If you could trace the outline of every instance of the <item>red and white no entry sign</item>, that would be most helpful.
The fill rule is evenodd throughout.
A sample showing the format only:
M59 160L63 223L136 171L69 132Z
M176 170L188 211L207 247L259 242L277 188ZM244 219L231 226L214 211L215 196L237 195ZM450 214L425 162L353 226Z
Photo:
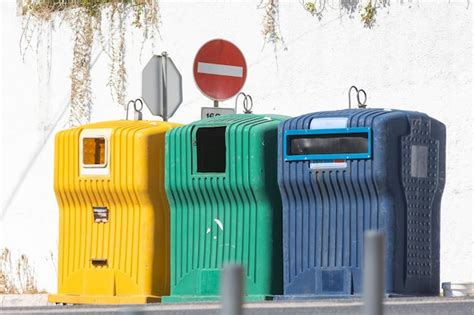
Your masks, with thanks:
M201 47L196 55L194 62L193 71L196 84L203 94L214 100L220 101L228 99L237 94L241 89L245 82L247 74L247 68L245 59L242 53L237 46L230 42L222 39L216 39L208 42Z

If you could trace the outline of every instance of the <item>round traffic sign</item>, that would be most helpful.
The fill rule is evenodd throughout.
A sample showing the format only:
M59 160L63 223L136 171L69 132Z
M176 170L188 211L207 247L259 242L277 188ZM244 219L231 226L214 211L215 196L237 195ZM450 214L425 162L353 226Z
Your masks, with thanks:
M241 89L245 82L247 74L247 68L245 59L242 53L237 46L230 42L222 39L215 39L208 42L201 47L196 55L193 67L193 71L196 84L202 93L213 100L222 101L230 98L237 94Z

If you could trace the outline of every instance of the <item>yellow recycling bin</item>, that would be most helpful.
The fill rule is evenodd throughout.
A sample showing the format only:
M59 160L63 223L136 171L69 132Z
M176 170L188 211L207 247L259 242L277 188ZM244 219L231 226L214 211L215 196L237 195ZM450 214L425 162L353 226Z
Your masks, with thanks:
M162 295L169 295L170 268L169 229L169 207L164 188L164 144L166 131L180 125L166 122L140 121L125 121L95 123L63 131L57 134L55 142L55 164L54 187L59 206L58 294L49 296L49 301L54 303L89 304L134 304L160 301Z

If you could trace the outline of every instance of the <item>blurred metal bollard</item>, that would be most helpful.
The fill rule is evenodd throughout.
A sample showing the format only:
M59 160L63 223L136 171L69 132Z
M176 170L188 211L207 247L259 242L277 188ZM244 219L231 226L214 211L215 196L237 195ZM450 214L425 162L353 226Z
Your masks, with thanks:
M223 266L221 277L221 288L222 310L222 315L242 315L243 313L242 309L244 285L243 268L241 265L233 264L228 264Z
M385 245L385 241L383 233L374 230L370 230L364 233L364 261L363 284L363 298L364 302L363 311L363 315L383 315L383 298L385 293L384 280L384 267Z

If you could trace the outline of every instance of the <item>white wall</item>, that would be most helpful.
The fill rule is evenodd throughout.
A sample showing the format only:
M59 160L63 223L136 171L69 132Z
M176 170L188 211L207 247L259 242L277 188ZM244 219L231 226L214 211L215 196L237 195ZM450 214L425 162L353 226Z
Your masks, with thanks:
M277 50L278 63L271 45L263 46L261 31L262 10L256 10L255 1L217 1L195 2L161 1L163 23L161 29L162 40L156 42L156 54L166 49L182 73L184 82L184 102L172 120L185 123L199 119L200 107L212 104L197 91L192 76L192 61L199 47L209 39L220 37L228 39L237 44L245 54L249 68L247 81L243 90L252 95L257 113L279 113L293 116L319 110L347 108L347 90L353 84L368 91L369 107L387 107L422 111L446 123L448 132L447 163L447 180L442 205L441 232L441 280L459 282L474 281L473 247L472 134L472 8L466 8L466 2L443 1L400 3L394 0L389 8L379 10L376 26L372 29L363 28L357 12L352 19L330 8L320 21L306 13L297 1L281 1L281 28L288 50ZM38 129L38 93L35 55L30 53L25 63L21 61L18 46L21 29L20 19L16 17L14 1L0 3L2 35L1 44L2 79L0 100L2 109L2 211L22 173L34 155L45 133ZM53 191L53 143L50 137L27 173L15 196L0 221L0 248L9 247L15 256L25 253L34 265L39 287L53 292L56 288L55 262L57 251L58 211ZM46 84L50 119L55 119L67 100L69 87L68 74L71 59L69 33L54 32L53 36L51 80ZM125 113L111 102L109 90L105 87L107 72L107 60L102 54L92 71L94 96L93 121L122 119ZM129 98L139 97L141 89L141 69L152 54L149 45L145 49L141 64L138 59L141 40L136 33L128 43ZM67 122L63 117L54 131L60 130ZM223 105L234 106L230 100Z

